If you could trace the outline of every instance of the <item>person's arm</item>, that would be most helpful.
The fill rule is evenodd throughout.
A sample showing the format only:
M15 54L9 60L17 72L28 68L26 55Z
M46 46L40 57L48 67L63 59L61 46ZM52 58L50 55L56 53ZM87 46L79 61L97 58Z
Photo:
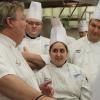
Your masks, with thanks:
M35 89L34 89L18 77L14 75L7 75L1 78L0 79L0 93L1 93L9 98L13 100L36 100L36 97L38 97L42 94L40 92ZM43 97L39 97L41 98L37 100L56 100L54 99L46 96L41 96Z
M32 53L30 53L25 47L24 50L22 53L22 54L26 60L29 64L30 66L33 70L36 69L40 69L45 66L45 63L40 55Z
M27 60L28 65L30 66L32 70L36 69L34 70L39 70L40 68L40 67L32 62Z
M92 96L90 83L89 83L87 78L84 76L86 75L84 75L82 83L81 92L80 99L78 100L91 100Z

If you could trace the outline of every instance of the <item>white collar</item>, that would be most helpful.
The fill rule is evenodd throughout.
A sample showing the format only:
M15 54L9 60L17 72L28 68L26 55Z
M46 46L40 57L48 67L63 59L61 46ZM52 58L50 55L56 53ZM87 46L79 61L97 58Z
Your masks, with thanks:
M12 39L5 35L1 33L0 34L0 40L2 40L1 43L2 41L5 45L9 46L13 46L16 47L16 45L15 41L12 40Z

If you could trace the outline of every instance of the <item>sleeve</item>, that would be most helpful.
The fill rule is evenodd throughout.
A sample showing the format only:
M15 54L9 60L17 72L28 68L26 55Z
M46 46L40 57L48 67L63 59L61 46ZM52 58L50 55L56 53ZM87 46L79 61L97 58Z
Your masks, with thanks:
M49 64L50 63L50 59L49 54L42 54L40 55L43 60L46 64Z
M92 96L91 89L91 87L86 77L84 76L82 81L81 92L80 99L78 100L91 100Z
M35 73L37 81L39 85L40 86L43 82L44 84L44 74L42 69L40 70L39 71Z
M99 89L100 85L100 71L99 71L96 79L95 80L94 85L93 83L92 90L93 96L92 100L100 100L100 87Z
M48 70L47 66L46 66L40 70L37 72L36 72L35 76L36 74L36 78L39 85L43 84L45 81L51 80L51 77Z
M11 74L15 74L14 69L13 71L12 65L9 60L11 59L7 58L7 55L2 52L0 52L0 78L1 78L6 75Z

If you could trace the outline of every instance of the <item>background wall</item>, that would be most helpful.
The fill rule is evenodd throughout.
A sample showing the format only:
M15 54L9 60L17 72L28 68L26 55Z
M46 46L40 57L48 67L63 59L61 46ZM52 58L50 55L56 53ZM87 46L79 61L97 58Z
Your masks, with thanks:
M81 20L86 20L88 22L90 20L91 16L93 13L95 9L95 8L94 6L90 6L88 7L87 8L84 14L83 13L85 9L86 7L77 7L74 12L72 15L72 13L75 7L71 7L67 8L69 7L64 8L63 13L62 11L61 16L60 13L61 12L63 8L62 7L58 8L47 8L43 9L43 28L42 35L49 38L50 36L51 25L50 18L53 16L59 16L60 15L60 17L63 24L66 30L67 34L68 35L73 37L77 39L79 38L78 29L78 25L81 17ZM82 15L83 14L83 17Z
M42 35L49 38L50 37L51 25L50 19L47 19L43 20L43 26ZM66 22L65 21L64 26L66 29L66 31L67 35L71 36L77 39L79 38L78 29L76 28L68 28L68 26Z
M61 16L60 13L61 12L63 8L62 7L58 8L59 7L55 8L43 8L43 26L42 35L49 38L50 37L51 25L50 18L53 16L58 16L60 15L60 17L65 28L67 33L67 35L71 36L77 39L79 38L78 29L78 24L81 17L82 16L82 19L80 20L84 20L84 19L88 22L91 17L92 13L94 12L95 8L94 6L89 6L85 12L83 16L81 15L83 14L85 7L77 7L74 12L73 14L72 13L74 9L74 7L66 7L61 14ZM26 8L25 13L27 13L27 9ZM70 18L71 13L72 15L71 17Z

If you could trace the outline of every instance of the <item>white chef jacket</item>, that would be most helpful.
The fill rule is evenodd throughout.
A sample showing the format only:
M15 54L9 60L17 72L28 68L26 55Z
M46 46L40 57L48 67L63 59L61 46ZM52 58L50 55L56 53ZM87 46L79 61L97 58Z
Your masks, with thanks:
M92 87L92 91L93 95L92 100L100 100L100 70L97 76L96 80L93 85Z
M0 34L0 78L1 78L6 75L11 74L13 74L21 78L22 79L28 84L39 91L40 91L39 87L37 83L37 80L36 80L34 72L30 69L30 68L21 54L17 49L16 47L16 43L14 41L2 34ZM0 96L0 100L11 100L9 99L3 95L1 93Z
M69 47L69 52L70 50L69 54L71 59L71 62L81 67L82 71L84 71L84 72L88 78L91 83L94 82L95 79L97 75L98 71L100 67L100 41L96 43L93 43L88 40L87 36L86 36L82 38L81 38L71 45Z
M66 41L68 45L69 45L75 42L76 40L76 39L70 36L66 36Z
M52 82L51 86L53 87L54 91L54 97L58 100L90 100L91 94L90 90L91 90L89 86L88 81L87 81L85 76L82 73L78 67L72 64L66 63L62 66L63 67L58 68L53 64L51 63L47 65L36 73L37 78L39 85L43 83L47 80L52 80Z
M32 39L26 36L23 40L21 44L19 46L20 50L23 51L23 47L29 48L28 49L29 51L33 53L39 54L45 62L47 62L46 59L47 59L47 55L49 51L49 44L50 40L48 38L41 36L34 39Z

